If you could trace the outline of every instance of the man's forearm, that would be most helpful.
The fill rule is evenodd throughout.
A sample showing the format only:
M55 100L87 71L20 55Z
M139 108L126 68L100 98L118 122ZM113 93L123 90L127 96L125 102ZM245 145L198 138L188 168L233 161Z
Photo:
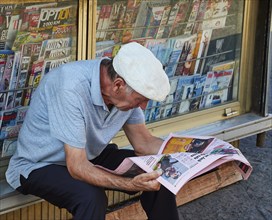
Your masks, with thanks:
M136 147L134 148L136 155L140 156L143 155L150 155L157 154L163 142L164 141L160 138L152 136L151 138L147 140L138 147Z

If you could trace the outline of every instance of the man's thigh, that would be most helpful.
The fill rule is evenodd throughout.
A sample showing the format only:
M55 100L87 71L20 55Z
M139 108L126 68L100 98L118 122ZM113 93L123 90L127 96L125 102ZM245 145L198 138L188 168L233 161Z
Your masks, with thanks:
M40 197L53 204L61 208L65 208L69 210L73 209L73 206L77 204L80 200L84 202L85 198L96 200L95 196L101 196L106 198L105 193L103 188L96 187L79 180L74 179L68 172L67 167L58 165L49 165L32 171L27 179L21 176L21 182L22 186L17 189L24 194L31 194Z
M113 170L117 168L122 162L125 158L129 157L133 157L136 156L134 151L133 150L125 149L119 149L117 145L115 144L109 144L102 152L99 156L92 160L90 161L94 164L100 165L109 169Z

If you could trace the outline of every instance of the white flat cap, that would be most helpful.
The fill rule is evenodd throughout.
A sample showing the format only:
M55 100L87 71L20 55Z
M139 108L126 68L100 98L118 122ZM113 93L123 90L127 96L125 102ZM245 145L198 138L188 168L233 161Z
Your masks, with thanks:
M131 88L140 94L149 99L157 101L163 101L166 97L170 91L170 87L169 80L164 70L162 65L158 59L154 56L152 52L143 46L135 42L131 42L122 46L113 60L113 66L115 70L126 82Z

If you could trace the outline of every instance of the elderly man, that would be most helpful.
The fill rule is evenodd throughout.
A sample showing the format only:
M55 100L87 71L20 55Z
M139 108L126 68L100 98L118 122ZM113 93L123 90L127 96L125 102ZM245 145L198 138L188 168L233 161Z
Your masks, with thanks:
M143 112L149 99L160 101L164 100L170 89L169 82L161 64L149 50L134 42L123 46L113 60L108 58L71 62L53 70L44 77L35 92L18 138L18 149L11 159L6 175L8 181L11 186L24 194L32 194L40 197L61 208L65 208L73 215L74 219L83 220L91 219L96 220L104 219L107 206L107 199L104 189L119 190L134 193L138 191L143 191L140 201L149 219L169 219L173 220L178 218L175 196L156 181L161 173L155 172L140 174L132 178L114 175L95 166L97 164L114 170L126 156L156 154L163 141L159 138L152 136L145 126ZM123 129L134 150L121 150L114 144L108 144L120 129Z

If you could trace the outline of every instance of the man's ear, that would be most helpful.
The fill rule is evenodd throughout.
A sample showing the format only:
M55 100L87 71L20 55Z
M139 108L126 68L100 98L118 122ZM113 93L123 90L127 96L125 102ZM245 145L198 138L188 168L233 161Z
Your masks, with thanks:
M114 80L113 85L113 91L118 94L119 93L124 89L125 89L126 85L125 81L121 78L119 77L118 77Z

